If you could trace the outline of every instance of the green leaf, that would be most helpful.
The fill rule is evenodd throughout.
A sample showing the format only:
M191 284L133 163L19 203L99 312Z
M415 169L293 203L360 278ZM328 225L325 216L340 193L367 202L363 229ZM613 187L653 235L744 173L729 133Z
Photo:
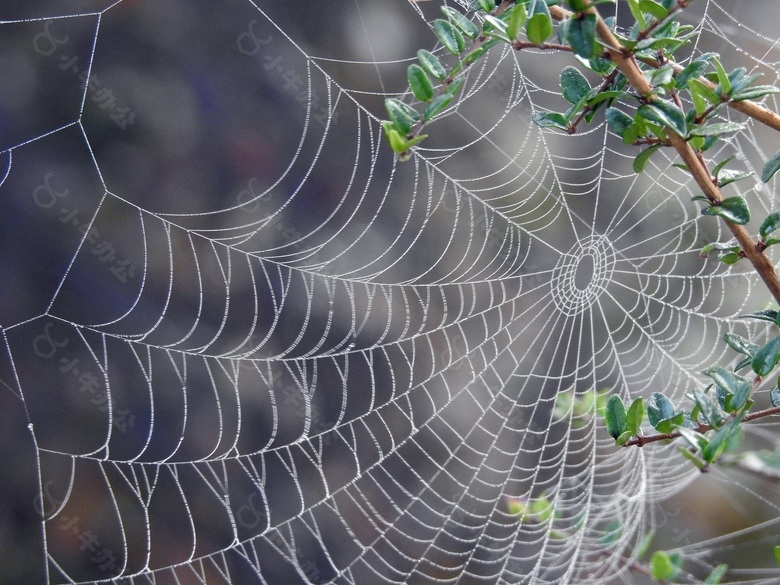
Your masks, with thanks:
M587 100L588 105L593 106L603 101L618 100L629 98L632 95L623 91L611 90L609 91L602 91L595 94Z
M501 41L497 38L491 38L477 48L469 52L462 58L461 62L454 66L450 75L453 77L467 66L471 65L474 62L489 51L489 49Z
M657 20L663 20L668 14L668 10L653 0L640 0L639 4L642 11L653 16Z
M687 449L683 447L677 447L680 454L690 461L700 470L704 469L707 465L702 461L693 453L692 453Z
M560 83L562 90L563 97L571 104L576 104L582 100L591 90L590 85L584 75L576 68L572 66L567 66L561 71L560 78Z
M633 551L634 558L638 559L642 557L648 551L653 539L655 535L655 530L650 530L644 537L640 543Z
M554 112L537 112L532 115L532 120L540 127L544 128L549 127L553 127L568 131L568 122L565 116L562 114Z
M423 111L423 120L428 122L447 107L453 99L453 94L445 93L433 98Z
M704 374L712 378L716 385L734 396L731 401L731 410L735 411L739 410L744 406L752 391L752 384L746 379L720 366L713 366L704 371ZM717 423L710 421L713 426L717 426ZM705 408L702 408L703 413Z
M727 133L740 131L745 128L745 124L729 122L730 123L714 123L703 126L695 126L690 132L691 135L696 136L720 136Z
M408 66L407 73L407 78L410 88L416 99L423 102L427 102L434 96L434 89L431 81L427 74L421 66L413 63Z
M530 509L537 522L544 523L552 517L554 512L554 506L547 497L541 496L530 502Z
M506 497L508 512L513 515L521 518L525 515L528 505L526 500L516 497Z
M451 53L458 56L465 48L465 40L461 32L452 25L448 20L438 19L434 21L433 30L436 35L444 47Z
M652 69L644 74L650 84L656 86L667 86L673 79L674 70L670 62L657 69Z
M423 69L431 76L440 81L443 81L447 75L446 71L437 56L426 50L422 49L417 52L418 60Z
M733 252L729 252L719 257L718 261L729 266L735 264L740 261L742 257L739 253Z
M665 419L659 421L655 427L658 432L664 434L668 434L673 432L685 422L685 412L680 412L672 417Z
M689 79L688 85L697 115L701 115L707 110L709 106L718 104L723 100L707 85L697 79Z
M728 445L733 436L740 431L740 425L746 413L743 411L717 430L701 453L702 457L706 462L711 463L718 459Z
M613 394L608 399L605 411L605 422L608 434L615 439L628 430L627 421L627 415L624 403L618 394Z
M598 542L601 547L606 548L618 541L622 533L622 525L620 521L616 519L609 522L605 528L604 534L599 538Z
M685 137L687 133L687 127L684 113L673 103L662 99L655 99L650 103L642 105L638 108L637 113L642 117L648 120L669 128L682 137Z
M615 443L620 446L622 446L626 444L630 439L633 435L630 430L627 430L622 433L616 438Z
M416 110L407 104L395 98L389 98L385 100L385 107L394 127L401 135L405 136L409 134L413 126L419 121L420 117Z
M716 165L712 170L712 174L716 176L720 174L722 170L729 162L735 158L734 156L731 156L720 162L716 164Z
M780 407L780 378L778 378L778 385L770 391L770 402L773 407Z
M382 125L386 138L392 150L397 154L404 151L405 138L394 128L393 122L383 122Z
M679 569L675 566L670 558L669 554L663 551L657 551L651 556L650 566L652 578L657 581L664 581L672 579L677 573Z
M712 570L710 574L706 578L703 585L719 585L722 579L726 574L728 570L728 564L720 564Z
M574 53L579 56L585 59L590 59L596 55L596 30L597 18L595 14L588 13L579 16L570 20L566 36L566 40Z
M759 376L764 377L770 373L780 360L780 337L776 337L758 350L753 357L751 364L753 371Z
M619 136L623 138L628 128L634 124L634 120L622 111L613 107L611 107L606 110L605 115L606 120L611 130Z
M511 10L507 22L506 34L511 41L517 40L527 20L528 16L525 4L521 2L516 4Z
M588 3L584 0L568 0L568 3L572 11L577 12L582 12L588 9Z
M750 214L745 200L740 196L735 196L724 199L719 205L713 205L702 210L702 215L709 216L719 216L729 222L740 225L747 224L750 220Z
M645 411L644 400L642 397L637 397L632 403L627 411L626 420L627 431L629 431L632 436L638 435L640 430L641 425L644 418Z
M531 43L538 44L544 43L553 33L553 26L548 7L544 0L536 0L534 5L533 14L528 21L526 25L526 35Z
M763 310L747 314L739 315L739 318L747 318L776 323L777 319L780 318L780 312L773 310Z
M723 66L720 62L718 58L713 58L713 63L716 69L717 76L720 90L722 95L730 96L731 88L731 81Z
M458 78L453 80L446 88L445 93L450 95L454 97L461 88L465 83L465 80L462 76Z
M479 6L484 12L488 13L492 12L496 5L494 0L477 0Z
M454 26L471 39L475 39L479 34L479 28L459 11L453 8L446 6L442 6L441 9L442 13L452 22Z
M721 251L726 251L737 252L740 250L739 246L736 242L736 240L731 240L725 243L715 242L706 245L700 250L700 254L703 258L705 256L714 250ZM694 200L698 200L709 201L703 196L700 198L694 198Z
M754 100L769 94L776 93L780 91L777 87L770 85L762 85L760 86L748 87L735 92L731 96L732 101Z
M674 406L668 398L661 393L656 392L651 394L647 402L647 410L648 420L654 428L661 420L668 419L674 416L675 412Z
M759 347L759 346L751 342L747 339L737 334L731 333L726 333L723 337L724 341L733 349L739 353L752 357Z
M633 17L637 24L640 29L643 29L647 27L647 23L644 17L644 15L640 7L639 0L628 0L629 8Z
M780 565L780 545L776 545L774 549L774 553L775 559L779 567Z
M398 155L400 160L404 161L408 159L410 155L409 151L411 147L419 143L425 139L428 135L421 135L408 140L397 131L392 122L386 121L381 123L386 138L392 150Z
M727 169L724 169L717 175L718 179L718 186L722 187L732 183L752 176L752 172L746 172Z
M705 436L699 432L682 427L677 431L680 435L690 446L692 448L699 451L706 447L709 442Z
M731 87L728 93L731 97L735 93L745 88L760 77L761 77L761 73L750 75L746 75L746 68L740 67L728 74L729 80L731 84Z
M703 55L702 55L692 61L675 76L675 82L678 88L682 89L686 87L690 79L695 79L701 76L707 68L709 60L716 54L712 53L708 53Z
M762 182L767 183L778 170L780 170L780 149L767 161L763 167L761 177Z
M633 170L637 173L642 173L647 163L654 152L659 149L663 145L657 144L651 146L640 152L634 160L633 165Z
M700 410L701 414L704 418L706 423L715 428L721 425L724 419L719 409L705 393L695 388L694 393L694 399Z
M762 238L766 239L768 235L776 230L780 227L780 211L775 211L766 217L759 228L759 233Z

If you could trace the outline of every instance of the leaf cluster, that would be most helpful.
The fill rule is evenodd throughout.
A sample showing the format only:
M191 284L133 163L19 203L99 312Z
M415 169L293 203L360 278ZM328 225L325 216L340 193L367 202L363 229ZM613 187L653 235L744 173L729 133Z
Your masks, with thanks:
M692 405L690 411L676 408L670 399L662 393L654 392L646 399L642 397L636 398L627 409L619 394L612 394L607 401L604 417L607 432L618 445L636 444L640 446L651 440L682 438L686 446L680 448L680 453L700 469L705 470L727 451L738 448L743 438L742 424L754 403L752 396L759 383L774 371L780 361L780 335L760 346L737 334L726 333L723 340L742 357L731 370L715 364L702 372L712 381L705 389L695 389L688 397ZM750 314L743 317L771 322L780 327L780 313L771 309ZM769 394L772 407L780 407L780 378L778 384ZM641 427L646 421L658 434L651 438L644 436ZM755 376L752 381L737 372L749 367Z

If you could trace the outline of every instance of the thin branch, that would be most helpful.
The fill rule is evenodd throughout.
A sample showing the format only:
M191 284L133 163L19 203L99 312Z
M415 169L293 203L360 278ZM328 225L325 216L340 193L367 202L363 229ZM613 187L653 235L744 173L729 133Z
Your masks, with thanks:
M538 44L530 42L516 40L510 44L516 50L520 50L529 48L533 48L543 50L572 51L571 46L553 43L544 43Z
M623 47L612 31L594 8L590 7L588 11L597 17L596 32L606 46L610 57L638 94L649 102L658 98L652 93L652 88L640 69L631 52ZM760 250L750 234L744 226L725 221L727 226L737 240L746 257L752 264L777 302L780 304L780 279L770 261ZM671 143L689 169L692 176L712 205L720 205L725 199L702 160L684 138L671 131L666 132Z
M742 101L729 101L728 106L754 119L760 123L776 130L780 132L780 115L750 100L744 100ZM573 14L571 12L559 6L553 6L549 8L551 16L556 20L561 21L567 19ZM699 80L713 90L717 86L704 77L700 77ZM652 66L659 66L656 60L642 58L642 61ZM682 72L683 67L676 63L672 63L676 73Z
M675 439L681 436L679 432L675 431L674 432L665 434L658 434L646 436L637 436L626 442L624 446L636 446L641 447L649 443ZM749 413L743 418L743 422L747 422L780 414L780 407L774 407ZM702 433L712 430L712 426L705 424L699 424L691 430Z

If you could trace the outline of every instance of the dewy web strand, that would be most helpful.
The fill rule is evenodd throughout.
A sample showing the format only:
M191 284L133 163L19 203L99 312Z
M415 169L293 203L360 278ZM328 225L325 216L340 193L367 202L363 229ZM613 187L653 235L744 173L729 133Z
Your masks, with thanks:
M704 243L729 239L718 222L700 216L690 199L700 191L669 154L657 153L641 176L633 173L631 155L601 120L574 136L555 135L532 124L532 114L560 107L560 54L496 49L466 73L463 94L404 165L387 146L380 126L384 98L404 96L406 67L422 47L445 59L428 26L440 16L438 2L283 3L92 0L82 8L8 1L0 10L0 68L8 81L0 91L0 193L4 194L2 340L3 508L0 579L3 583L634 583L635 549L650 531L692 561L678 579L692 581L723 560L733 565L730 582L769 583L778 571L737 564L750 550L768 546L777 530L778 501L745 475L714 472L692 501L684 486L704 483L672 446L617 450L594 411L604 388L632 398L662 391L680 401L703 383L702 369L733 358L727 346L707 342L731 331L754 337L763 329L735 318L766 301L754 272L698 256ZM701 0L684 17L701 26L694 54L715 51L776 83L780 57L769 19L774 4ZM717 147L746 167L777 149L754 123ZM776 203L772 184L759 188L745 182L733 188L767 213ZM749 429L758 448L773 444L777 428L772 422ZM715 501L718 513L692 530L689 516L704 501ZM620 24L630 12L621 1L613 9ZM517 515L518 506L535 504L534 514Z

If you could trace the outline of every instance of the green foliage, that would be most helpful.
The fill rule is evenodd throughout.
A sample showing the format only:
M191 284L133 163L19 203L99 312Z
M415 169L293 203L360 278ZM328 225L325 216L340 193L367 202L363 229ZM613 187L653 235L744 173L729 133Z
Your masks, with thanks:
M779 169L780 171L780 149L767 161L763 167L761 176L761 180L766 184Z
M713 216L718 216L729 222L740 225L747 224L750 220L750 213L746 202L744 198L740 196L733 196L725 199L717 205L714 204L702 210L702 215Z
M664 551L656 551L652 556L650 563L651 571L651 577L656 581L666 581L674 578L679 573L682 563L682 555L678 552L668 553Z

